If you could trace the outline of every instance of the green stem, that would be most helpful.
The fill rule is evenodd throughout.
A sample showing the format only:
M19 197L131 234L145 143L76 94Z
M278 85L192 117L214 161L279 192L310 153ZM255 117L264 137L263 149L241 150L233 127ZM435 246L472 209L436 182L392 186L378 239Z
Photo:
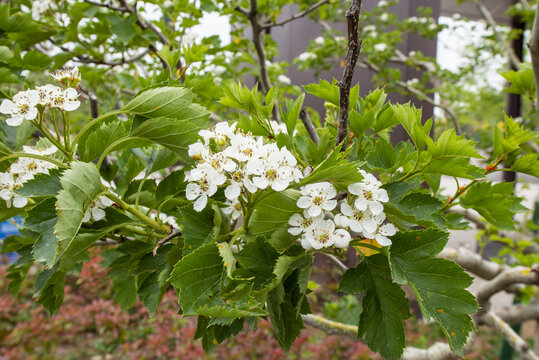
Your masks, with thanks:
M154 220L136 209L132 207L127 203L125 202L115 194L111 192L107 189L104 193L104 195L111 199L119 205L124 209L146 224L155 229L165 234L169 234L169 227L161 225Z
M135 204L135 208L138 209L139 207L139 200L141 191L144 184L147 178L148 177L144 177L141 181L138 187L136 197Z
M428 163L418 170L416 170L419 164L420 160L420 153L418 149L416 162L413 168L405 175L399 179L397 180L400 182L401 182L410 178L419 172L425 167L429 164Z
M34 126L36 126L46 138L50 141L69 159L71 157L70 154L58 140L54 138L50 132L49 132L45 126L41 125L35 121L31 121Z
M69 113L66 113L62 112L62 117L64 128L64 142L66 149L70 149L70 140L69 142L70 134L70 126L69 121L70 123L70 118ZM70 150L70 155L71 159L70 160L74 159L73 158L72 152Z
M123 111L121 110L117 110L110 112L102 115L94 119L93 119L82 128L80 132L76 135L71 145L71 146L70 150L72 154L76 145L82 136L87 132L95 125L107 118L111 116L123 113Z
M150 232L138 229L137 227L127 225L127 226L122 227L124 228L128 231L129 231L136 234L154 237L156 238L160 238L163 236L160 234L158 234L154 232Z
M66 165L61 162L51 158L45 156L34 154L25 153L19 152L15 152L17 153L12 153L1 158L0 159L0 163L1 163L6 160L13 158L21 158L19 157L33 158L46 161L56 165L60 167L66 167Z

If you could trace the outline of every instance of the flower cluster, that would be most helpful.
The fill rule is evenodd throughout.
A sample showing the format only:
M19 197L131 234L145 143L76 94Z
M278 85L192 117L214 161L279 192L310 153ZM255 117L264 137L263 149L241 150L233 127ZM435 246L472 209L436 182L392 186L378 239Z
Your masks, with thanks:
M268 188L278 191L286 189L291 183L299 181L303 176L301 171L293 154L284 147L280 149L275 143L264 144L262 137L257 137L237 131L234 124L230 125L222 121L210 130L200 130L199 135L204 139L189 146L189 155L197 161L196 166L186 174L186 179L189 183L186 188L186 196L188 200L195 200L194 209L201 212L206 206L208 197L214 196L219 186L226 186L224 193L227 200L227 207L224 211L232 215L232 218L238 218L241 213L240 196ZM214 151L215 147L221 151Z
M386 190L380 188L381 184L374 176L359 169L364 178L362 182L352 184L348 186L348 199L340 203L340 211L335 211L338 207L337 192L331 183L325 182L310 184L301 188L301 196L297 202L298 207L304 209L303 214L294 214L289 220L290 227L288 231L293 235L302 235L300 239L302 246L306 249L319 249L332 246L340 248L346 248L352 238L361 237L367 239L375 240L380 246L390 246L392 241L386 237L396 234L396 228L390 223L384 224L386 217L383 211L383 203L389 200ZM328 211L333 219L325 219Z
M50 169L56 168L57 166L49 162L43 160L27 157L20 157L16 162L12 164L6 172L0 174L0 198L6 201L7 207L11 207L12 205L17 208L25 207L28 202L27 198L16 193L16 191L26 182L32 179L36 174L43 173L48 173L49 168ZM27 146L23 147L25 153L44 156L54 154L58 149L54 146L47 148L33 149Z
M36 119L40 109L51 108L56 108L63 111L74 111L80 106L79 95L77 91L72 87L62 88L49 84L29 90L21 91L14 95L12 100L4 99L0 106L0 113L10 115L10 118L6 120L7 124L15 127L20 125L25 119L30 120ZM66 86L76 86L80 81L80 71L76 68L66 70L61 70L51 75Z

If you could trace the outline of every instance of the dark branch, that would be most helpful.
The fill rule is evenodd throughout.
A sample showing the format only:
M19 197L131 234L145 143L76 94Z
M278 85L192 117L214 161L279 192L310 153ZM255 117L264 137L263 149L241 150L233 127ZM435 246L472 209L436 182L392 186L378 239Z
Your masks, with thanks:
M156 256L159 248L172 239L181 235L181 231L177 230L172 230L171 234L164 238L158 241L153 251L153 255Z
M329 3L330 0L323 0L310 6L304 10L296 14L295 14L288 18L281 21L273 22L269 22L261 25L261 29L265 29L277 26L281 26L287 23L295 20L305 16L317 9L323 5Z
M300 112L299 116L305 127L310 137L317 146L319 142L319 137L313 124L308 114L304 108L302 108Z
M532 29L530 39L527 45L530 51L531 61L535 79L536 87L537 88L536 92L535 107L537 116L536 129L539 127L539 21L538 17L539 11L539 3L538 1L536 11L535 18Z
M83 56L75 56L74 60L81 63L88 63L100 65L105 65L113 67L114 66L118 66L135 62L139 60L151 51L147 49L139 54L131 58L114 61L108 61L90 58Z
M350 91L354 70L356 66L361 47L361 42L359 39L359 17L361 9L362 0L352 0L352 3L346 14L348 26L348 48L345 65L341 82L339 83L340 93L340 99L339 103L340 107L339 114L339 122L336 143L338 146L346 138L348 126L349 100ZM342 146L343 151L347 146Z
M79 85L79 88L83 94L85 94L88 98L90 103L91 117L96 119L99 115L98 105L98 99L96 95L88 89Z

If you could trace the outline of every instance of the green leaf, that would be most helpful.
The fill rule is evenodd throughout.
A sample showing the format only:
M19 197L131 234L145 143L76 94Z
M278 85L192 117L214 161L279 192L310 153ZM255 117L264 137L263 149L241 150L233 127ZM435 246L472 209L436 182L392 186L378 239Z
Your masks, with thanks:
M514 195L513 183L504 182L492 185L490 182L480 182L471 186L460 199L459 203L462 207L474 209L488 221L499 228L511 230L515 229L513 217L518 212L526 210L521 204L522 199Z
M299 191L292 189L288 189L280 192L272 192L267 196L257 203L250 219L248 226L248 235L267 235L277 230L282 227L287 225L289 219L294 213L301 212L296 203L300 195Z
M52 62L52 60L49 55L42 53L34 49L27 52L22 59L22 66L26 69L33 71L42 71L48 68Z
M367 161L372 168L383 169L391 169L395 166L397 159L397 154L395 150L391 144L386 140L382 138L376 138L375 151L371 153L367 157Z
M222 220L219 209L216 205L206 207L202 212L198 212L193 209L192 204L189 203L179 209L181 216L181 222L180 226L182 230L182 235L185 244L183 250L184 254L188 254L202 246L214 242L220 230Z
M523 144L530 140L535 139L539 133L531 131L526 129L512 118L506 115L505 116L504 128L502 132L497 126L493 127L494 134L493 135L493 154L494 158L500 158L516 150Z
M219 293L221 280L221 276L223 272L223 263L216 244L207 244L200 247L188 255L183 257L176 265L170 276L169 281L175 288L179 296L179 301L184 315L195 315L200 307L204 306L211 307L220 305L221 301Z
M380 254L364 257L360 264L354 268L348 270L343 276L339 284L339 291L351 294L357 294L364 293L362 300L362 309L359 320L358 329L358 337L364 337L370 349L380 353L384 359L399 359L405 346L405 334L403 321L411 316L409 309L409 303L403 290L396 284L392 282L390 275L390 269L387 256Z
M423 193L411 193L402 197L398 193L390 191L389 187L383 186L388 190L389 196L389 202L384 204L384 211L392 221L405 227L409 227L408 222L427 227L436 227L445 228L445 218L439 211L443 205L441 201L431 195ZM401 220L405 221L404 225Z
M44 262L48 268L54 264L55 254L58 243L57 237L54 233L54 227L58 220L55 206L56 202L56 198L47 198L30 209L27 216L24 221L23 227L36 233L37 239L33 247L32 252L33 258L38 262Z
M269 244L259 237L254 241L247 243L240 252L234 255L242 269L241 274L244 276L253 278L253 288L256 290L263 288L271 279L275 277L273 273L274 269L279 253Z
M193 96L191 90L183 87L160 87L149 89L141 92L132 99L121 111L153 118L161 117L163 118L194 119L206 117L208 115L204 108L196 104L192 104Z
M447 157L451 158L455 156L466 157L482 158L482 157L475 148L475 142L471 140L467 140L462 136L457 136L455 130L456 129L447 129L442 133L434 144L430 144L427 150L432 159L435 159Z
M41 173L34 175L34 178L24 183L22 187L16 191L20 195L28 197L51 196L55 196L62 188L60 180L63 170L57 169L51 169L48 174L46 173Z
M401 104L391 105L394 116L402 126L403 126L415 145L417 150L421 151L424 150L427 145L432 146L432 140L429 136L429 131L425 131L429 127L428 122L424 125L421 124L421 117L422 113L421 110L414 107L409 103L405 104Z
M342 144L335 147L325 160L320 163L312 172L310 175L298 183L293 185L294 187L298 187L313 183L327 181L331 181L334 186L345 188L350 184L360 182L364 178L358 170L359 164L347 160L348 151L344 152L340 151Z
M84 215L93 202L103 190L99 173L94 165L76 161L71 163L71 168L65 171L60 179L62 186L62 190L58 193L56 207L59 219L54 228L54 232L58 240L58 246L56 251L55 260L58 260L72 244L81 226Z
M50 315L53 315L57 313L63 301L66 272L57 271L57 266L54 267L45 270L39 274L36 280L36 289L39 293L39 297L38 301L43 307L49 311Z
M516 159L516 160L511 167L510 170L526 174L533 175L531 176L539 177L539 154L535 153L536 154L531 154L525 155Z
M336 106L339 106L339 88L335 79L334 78L331 84L327 80L323 80L318 84L311 84L303 86L306 92L312 95L320 98Z
M509 87L504 88L504 91L515 94L524 95L532 98L536 95L535 90L536 86L535 84L533 70L528 66L523 66L517 71L512 70L507 72L501 72L500 75L506 79L510 83Z
M451 158L442 158L431 160L427 166L422 169L422 172L426 174L436 174L471 179L478 179L484 177L484 173L482 169L470 164L469 158L463 157L455 157Z
M98 128L94 129L89 135L81 139L78 146L78 150L81 161L89 162L99 157L108 147L129 134L129 122L113 121L112 122L104 123Z
M423 314L427 320L432 319L438 323L447 339L452 350L462 356L463 348L470 332L475 330L473 322L469 314L476 312L478 307L473 295L464 289L472 284L473 278L452 261L435 257L446 245L448 238L448 233L437 230L429 229L429 230L401 232L392 237L392 244L390 252L390 264L393 281L400 284L407 284L412 288L416 296Z

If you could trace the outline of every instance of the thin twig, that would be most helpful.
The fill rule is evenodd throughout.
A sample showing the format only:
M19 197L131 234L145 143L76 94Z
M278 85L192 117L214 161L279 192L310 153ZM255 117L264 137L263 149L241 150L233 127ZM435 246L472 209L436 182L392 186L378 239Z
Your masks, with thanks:
M110 4L97 2L96 1L88 0L84 0L84 2L89 4L110 9L116 11L123 12L127 11L125 8L117 7Z
M313 124L305 108L302 108L299 114L299 117L303 123L307 132L314 143L317 145L319 144L319 137Z
M166 237L158 241L154 249L153 250L153 255L156 256L159 248L172 239L181 235L181 231L179 230L172 230L172 232Z
M361 42L359 39L359 17L361 9L362 0L352 0L350 7L347 11L346 15L348 26L348 47L345 65L342 78L339 84L340 93L339 108L339 119L336 143L338 146L346 138L348 126L349 98L353 75L357 62L361 48ZM345 150L346 146L343 146L341 150Z
M504 47L510 59L516 67L520 67L521 61L515 53L514 49L510 45L499 31L498 29L499 27L488 8L484 5L483 0L476 0L476 6L492 29L497 39Z
M295 14L288 18L281 21L264 23L261 26L262 29L265 29L277 26L281 26L287 23L305 16L317 9L323 5L328 3L331 1L329 0L323 0L310 6L304 10L300 12Z
M108 61L90 58L83 56L79 55L75 56L74 60L81 63L89 63L99 65L106 65L111 67L118 66L135 62L139 60L150 52L149 48L143 51L139 54L134 56L131 58L115 61Z
M347 271L348 269L348 267L341 261L335 256L331 254L325 253L321 253L324 254L326 256L340 268L343 272L343 273Z
M536 91L535 106L537 119L535 128L539 130L539 18L539 0L536 8L536 12L529 42L528 41L527 45L530 51L531 60L536 86Z

